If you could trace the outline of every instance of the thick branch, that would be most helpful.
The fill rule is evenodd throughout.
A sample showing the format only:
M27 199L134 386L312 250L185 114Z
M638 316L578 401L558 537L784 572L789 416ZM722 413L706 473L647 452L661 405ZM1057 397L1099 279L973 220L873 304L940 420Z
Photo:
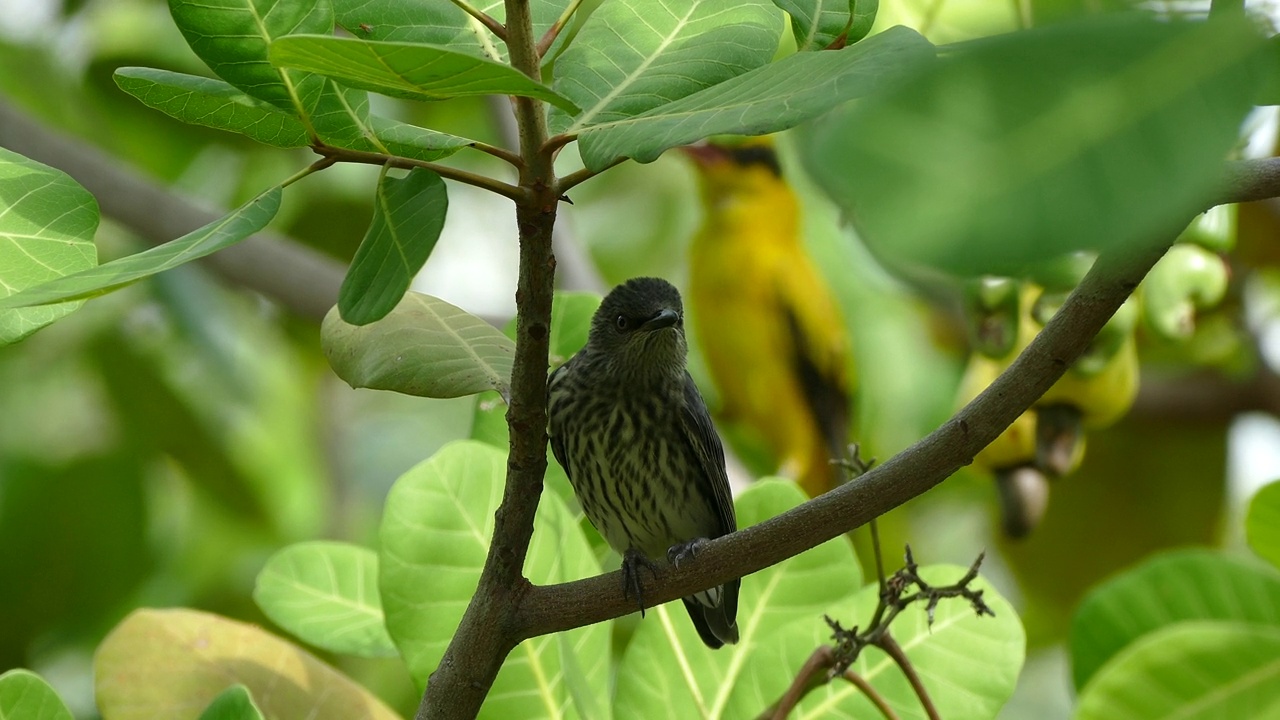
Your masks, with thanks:
M437 670L432 675L416 718L474 718L507 654L521 639L516 624L516 613L529 586L522 573L546 467L546 388L555 261L552 249L552 231L559 200L555 190L552 152L546 148L547 132L544 104L531 98L517 97L512 100L516 115L522 162L516 211L520 243L520 267L517 294L517 336L511 386L511 402L507 417L510 430L510 447L503 499L495 516L493 537L477 589ZM532 34L532 20L528 0L506 0L508 45L512 66L536 79L539 75L539 61Z
M972 460L975 454L992 441L1061 376L1165 251L1167 243L1153 243L1135 252L1104 254L1053 319L1020 356L990 387L936 431L856 480L763 523L709 542L700 552L698 561L677 569L669 568L645 591L646 604L658 605L763 569L849 531L931 489ZM612 619L636 610L633 602L622 597L620 578L614 573L573 582L530 589L521 606L517 625L521 639Z
M217 219L221 214L200 206L129 168L125 161L114 158L87 143L47 128L0 98L0 146L66 172L95 196L103 213L133 231L146 242L156 245L168 242ZM240 243L201 260L201 264L227 280L257 291L301 316L319 320L334 306L345 270L337 261L274 232L261 232Z

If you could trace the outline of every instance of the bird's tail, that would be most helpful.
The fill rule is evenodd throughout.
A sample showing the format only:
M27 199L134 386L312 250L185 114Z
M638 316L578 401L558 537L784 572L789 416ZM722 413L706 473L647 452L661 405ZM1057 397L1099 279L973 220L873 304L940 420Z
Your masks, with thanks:
M683 602L700 637L707 646L713 649L719 648L726 644L736 644L739 639L736 617L740 580L736 579L724 585L693 596L683 598Z

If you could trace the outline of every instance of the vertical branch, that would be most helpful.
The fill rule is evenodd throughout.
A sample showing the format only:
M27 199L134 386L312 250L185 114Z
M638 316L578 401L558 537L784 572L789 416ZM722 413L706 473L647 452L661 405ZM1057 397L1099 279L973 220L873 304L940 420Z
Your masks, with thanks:
M552 247L552 232L558 202L551 149L547 146L546 106L531 98L517 97L512 99L519 137L521 197L515 201L520 251L517 303L517 335L511 385L511 402L507 417L511 435L504 497L495 515L494 535L476 591L437 670L432 674L417 714L418 720L475 717L504 660L520 639L514 619L529 582L522 575L546 465L546 390L551 309L555 263ZM539 78L539 65L528 0L505 0L507 43L512 66L531 77Z

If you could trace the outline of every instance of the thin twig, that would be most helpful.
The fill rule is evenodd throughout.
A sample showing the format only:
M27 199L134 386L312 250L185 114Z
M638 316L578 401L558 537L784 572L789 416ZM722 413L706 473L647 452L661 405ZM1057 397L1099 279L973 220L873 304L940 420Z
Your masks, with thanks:
M582 0L571 0L571 1L557 20L545 33L537 44L536 49L538 57L541 58L545 56L547 52L554 43L557 37L578 9L581 4Z
M858 687L881 712L887 720L899 720L899 716L889 705L886 699L861 675L850 669L844 672L841 677Z
M283 188L289 186L313 173L327 168L335 164L337 160L331 157L325 157L314 162L306 168L298 172L281 182L280 186Z
M508 42L508 32L506 27L491 16L472 6L465 0L450 0L457 6L469 15L474 18L487 28L497 37L504 42Z
M556 187L559 192L562 196L575 186L601 173L626 161L628 158L621 157L616 159L600 170L591 170L587 168L583 168L562 177L558 181Z
M835 677L841 677L860 689L881 712L887 720L899 720L898 716L879 692L864 678L853 670L847 669L842 673L834 675L830 672L835 664L835 654L831 647L825 645L816 649L797 673L791 684L779 700L767 708L758 716L757 720L785 720L790 713L809 692L830 682Z
M407 169L419 167L434 171L442 177L485 189L513 200L519 203L527 200L529 195L525 189L492 178L433 162L379 153L340 148L320 144L312 148L319 154L337 161L367 164Z
M503 148L477 141L470 145L475 149L481 151L506 162L517 168L523 167L524 161L519 155Z
M875 645L886 652L897 664L907 678L920 701L922 706L930 720L940 720L940 716L920 678L913 665L905 653L888 632L884 632Z

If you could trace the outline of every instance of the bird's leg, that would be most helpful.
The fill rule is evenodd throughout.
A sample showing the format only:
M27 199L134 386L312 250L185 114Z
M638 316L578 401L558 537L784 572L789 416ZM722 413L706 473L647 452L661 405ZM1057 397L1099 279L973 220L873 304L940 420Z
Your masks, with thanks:
M683 562L695 558L698 553L704 545L708 542L708 538L696 538L685 543L682 543L671 546L668 551L668 559L672 566L678 569Z
M640 575L641 568L647 569L655 580L657 578L658 566L640 551L634 548L630 548L623 554L622 571L622 579L624 598L634 597L643 618L645 611L642 582Z

